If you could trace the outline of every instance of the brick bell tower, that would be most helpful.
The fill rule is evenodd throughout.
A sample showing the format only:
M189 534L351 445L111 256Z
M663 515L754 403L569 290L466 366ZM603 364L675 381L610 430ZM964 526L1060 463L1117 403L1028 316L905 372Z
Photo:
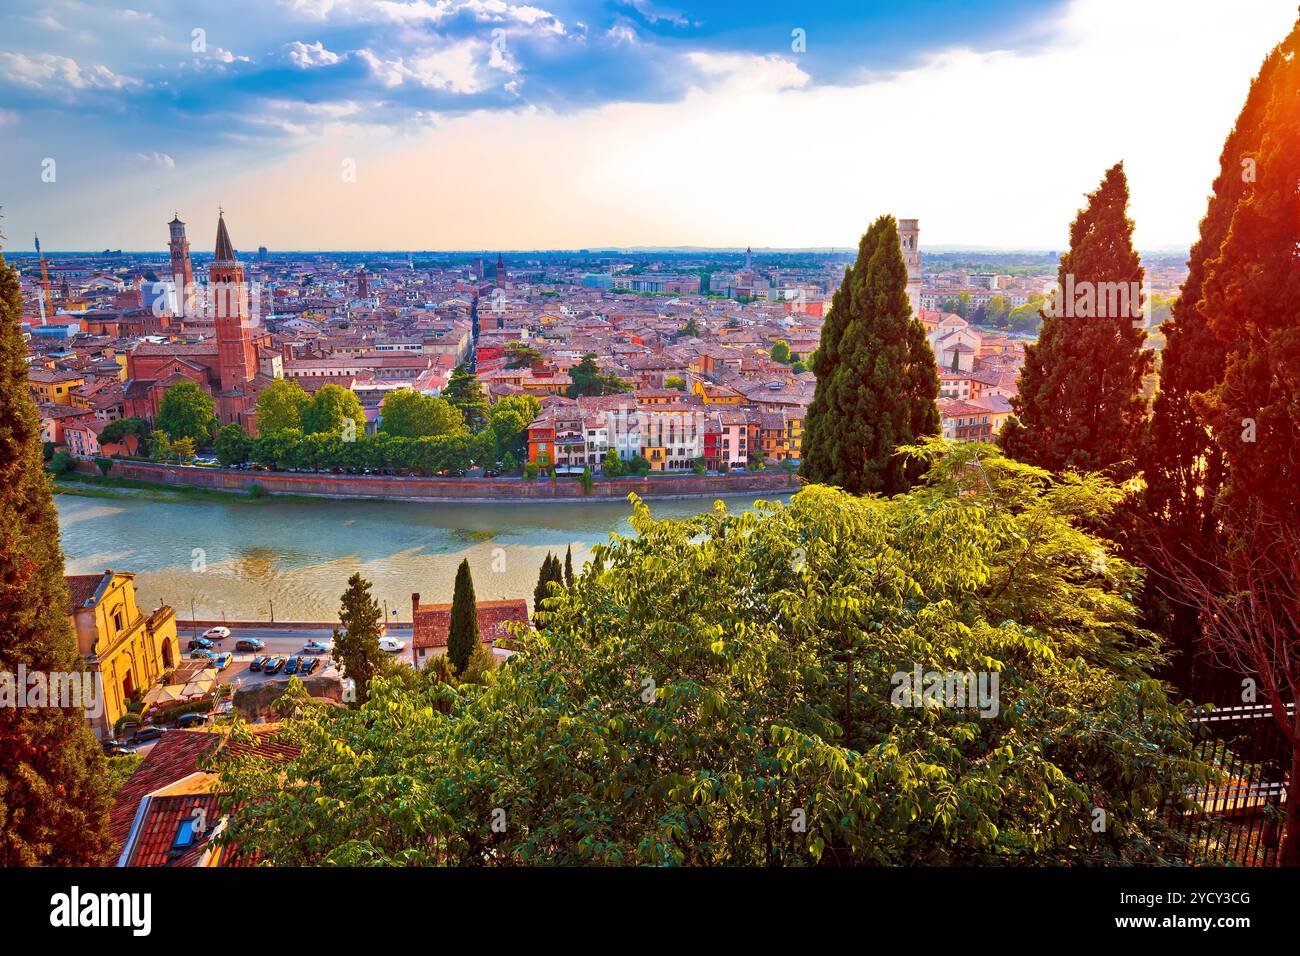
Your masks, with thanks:
M194 316L196 311L193 300L194 284L189 244L185 230L185 223L175 214L173 219L169 224L170 237L169 242L170 263L176 295L176 316L180 319Z
M247 306L247 293L242 266L237 261L222 214L219 218L213 264L210 268L210 286L218 352L218 367L221 391L217 397L218 416L223 423L234 422L248 427L252 424L253 394L250 384L258 371L256 352L252 339Z

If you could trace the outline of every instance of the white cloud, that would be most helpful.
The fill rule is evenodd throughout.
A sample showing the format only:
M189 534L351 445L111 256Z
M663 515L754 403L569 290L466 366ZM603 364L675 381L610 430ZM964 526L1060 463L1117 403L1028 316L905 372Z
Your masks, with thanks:
M139 80L115 73L103 64L83 68L73 58L47 53L36 54L29 57L24 53L0 53L0 76L29 87L41 89L106 89L117 90L133 88L141 85Z
M136 156L141 161L157 167L170 169L175 167L175 163L173 159L169 154L154 151L149 153L137 153Z
M313 67L333 65L339 63L341 56L325 48L320 41L309 44L298 41L294 41L289 47L289 58L299 69L308 69Z
M408 81L432 89L446 90L458 94L469 94L481 91L486 86L478 74L478 62L488 45L480 40L471 38L441 47L419 51L406 58L383 59L369 50L358 50L357 54L367 65L373 75L386 86L397 87Z

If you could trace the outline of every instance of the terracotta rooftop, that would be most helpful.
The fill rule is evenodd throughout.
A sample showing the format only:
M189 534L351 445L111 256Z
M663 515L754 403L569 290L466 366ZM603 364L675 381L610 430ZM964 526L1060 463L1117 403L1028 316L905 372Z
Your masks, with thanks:
M223 742L225 734L218 730L176 730L168 730L156 743L149 754L119 791L110 812L110 829L116 852L120 852L130 832L142 799L195 773L199 758ZM252 728L261 740L251 751L268 759L279 761L290 759L295 753L294 748L266 740L277 729L273 726ZM242 745L235 745L235 753L246 748Z
M415 592L412 596L413 614L413 631L412 650L446 647L449 633L452 603L419 604L419 594ZM526 599L517 598L504 600L476 602L480 639L489 648L497 638L507 638L513 635L503 626L508 622L517 622L527 627L529 623Z

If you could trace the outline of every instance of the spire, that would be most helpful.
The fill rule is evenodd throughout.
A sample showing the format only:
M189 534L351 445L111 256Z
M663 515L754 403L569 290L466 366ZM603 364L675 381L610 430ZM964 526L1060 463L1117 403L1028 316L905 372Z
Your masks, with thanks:
M232 262L236 259L224 220L223 213L219 213L219 219L214 256L214 260L220 262Z

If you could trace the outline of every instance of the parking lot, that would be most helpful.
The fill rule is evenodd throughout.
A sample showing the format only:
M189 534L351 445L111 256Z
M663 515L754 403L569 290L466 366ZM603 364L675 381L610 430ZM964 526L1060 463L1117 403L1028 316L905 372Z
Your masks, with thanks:
M332 659L332 629L318 627L274 628L233 628L230 636L212 641L211 651L218 654L229 653L233 656L230 664L217 672L219 683L232 685L238 690L270 683L286 684L294 675L285 674L283 666L274 674L250 671L251 664L256 657L280 657L286 659L297 656L320 661L309 679L339 677L339 671ZM392 656L409 664L412 658L410 625L403 627L389 627L387 635L405 643L404 649ZM196 630L182 623L179 635L181 657L188 660L191 653L188 646L191 639L202 634L202 629ZM256 652L236 650L237 641L253 637L266 645ZM146 756L155 744L156 739L136 745L127 740L126 750ZM304 654L302 648L309 640L325 644L328 649L324 653Z

